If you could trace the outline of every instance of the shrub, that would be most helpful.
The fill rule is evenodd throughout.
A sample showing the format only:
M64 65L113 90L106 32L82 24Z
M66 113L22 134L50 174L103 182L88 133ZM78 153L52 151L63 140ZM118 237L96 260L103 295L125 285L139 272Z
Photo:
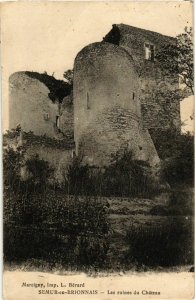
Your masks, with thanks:
M152 169L148 163L144 161L138 160L133 159L133 154L130 150L125 149L122 155L118 153L114 156L111 165L105 168L105 172L103 177L104 181L104 194L107 196L136 196L145 197L153 195L159 192L159 182L155 179L153 174Z
M109 234L109 225L107 213L107 208L105 204L100 202L96 198L86 197L79 199L74 197L67 207L62 210L60 221L58 224L58 228L61 228L63 233L68 236L69 243L69 247L68 256L69 261L76 263L77 266L93 266L91 265L101 266L106 258L106 255L109 247L109 243L107 238ZM62 209L59 207L60 211Z
M30 158L25 161L25 165L29 176L28 180L25 181L24 185L33 192L45 192L45 191L49 185L49 181L51 178L53 174L53 169L46 160L40 159L38 155L34 155L36 156Z
M33 259L35 258L40 259L44 259L48 261L56 261L57 255L57 246L60 250L62 243L58 236L54 234L51 230L47 229L46 230L30 226L26 227L22 227L15 224L4 224L4 242L3 240L4 259L5 261L14 262L20 262L24 261L28 259Z
M173 189L170 195L170 199L168 207L169 213L171 215L182 215L186 216L189 215L189 216L193 215L193 208L194 210L193 203L193 189L188 187L186 188L183 187L179 189Z
M129 244L129 252L128 259L139 265L144 265L153 267L156 266L168 267L177 265L188 264L193 264L193 237L191 220L185 224L180 218L174 218L169 220L167 224L163 226L162 225L154 228L139 227L139 228L132 227L128 232L127 236L127 240Z
M64 187L67 193L70 194L75 194L73 195L81 194L79 195L86 194L90 189L90 177L89 168L87 165L83 166L82 163L81 159L77 157L76 156L73 160L71 165L69 166L65 176L64 177ZM92 193L90 194L94 194L93 191L93 187L91 187Z
M3 154L3 173L4 189L15 192L18 192L18 190L20 182L20 177L21 169L24 164L24 152L22 148L23 147L19 147L14 150L13 148L8 146L8 147L4 149Z
M39 222L42 220L42 215L41 210L36 208L41 208L45 199L44 195L49 186L49 179L53 173L53 169L49 165L49 163L41 159L37 155L33 158L25 159L25 149L22 147L18 147L15 149L11 147L4 148L3 166L4 176L4 222L14 221L18 224L29 224ZM25 165L29 178L24 181L21 175L21 170ZM38 197L38 193L42 193L42 197ZM36 197L33 196L36 194Z
M65 190L71 194L77 194L109 196L140 196L138 197L146 196L150 196L158 193L160 189L159 188L159 181L155 178L153 174L152 169L147 162L139 160L134 160L132 152L126 149L121 153L117 152L115 156L114 154L110 165L101 170L96 170L92 169L87 165L83 166L82 161L77 158L73 159L73 164L69 168L65 180Z
M165 216L169 214L168 211L169 210L165 207L161 205L157 205L153 207L152 207L150 211L151 216L152 215Z
M191 155L191 157L187 157L181 153L181 154L175 157L172 157L164 161L162 165L162 170L163 176L171 186L173 186L177 184L188 183L191 185L193 184L193 159Z
M193 142L194 138L189 132L181 134L172 129L167 130L162 132L156 133L153 137L155 146L159 155L162 160L162 174L165 180L172 186L178 184L185 183L183 182L189 183L193 186L193 176L194 154L194 147Z
M105 204L93 198L87 198L79 199L76 197L72 197L69 202L65 203L63 197L57 204L54 198L51 206L49 198L41 205L36 205L36 211L29 218L33 217L34 225L32 221L24 223L24 219L18 220L13 223L6 222L4 228L4 252L6 261L24 261L30 258L44 259L45 261L59 263L62 265L78 268L89 267L103 267L109 247L109 225L107 213L107 208ZM39 223L36 220L36 216L40 216Z

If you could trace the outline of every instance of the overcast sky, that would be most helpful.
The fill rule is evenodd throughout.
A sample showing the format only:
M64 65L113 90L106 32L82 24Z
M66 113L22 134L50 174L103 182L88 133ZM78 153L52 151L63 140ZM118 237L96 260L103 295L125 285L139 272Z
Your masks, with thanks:
M178 2L109 2L108 3L98 2L27 2L7 3L2 6L2 51L3 81L3 87L4 103L7 99L7 81L10 74L17 71L28 70L42 72L46 71L50 74L54 73L55 78L62 78L63 72L68 69L73 67L74 59L76 55L83 47L92 42L101 41L112 27L112 24L122 23L154 31L171 36L175 36L183 31L185 26L191 26L192 22L192 4L186 1ZM183 102L182 111L182 119L188 118L192 111L191 100L188 100L186 106ZM6 104L4 107L6 113Z

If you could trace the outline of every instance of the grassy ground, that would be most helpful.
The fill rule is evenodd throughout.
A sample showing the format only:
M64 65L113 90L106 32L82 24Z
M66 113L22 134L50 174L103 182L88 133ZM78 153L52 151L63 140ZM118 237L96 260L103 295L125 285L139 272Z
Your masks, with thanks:
M186 228L191 229L193 222L193 207L192 203L193 195L192 189L186 188L181 190L176 189L172 193L159 195L153 199L127 198L99 198L100 201L106 205L110 227L109 245L110 244L105 267L109 272L134 270L134 271L167 270L189 270L191 265L188 259L186 264L182 263L178 266L174 266L170 267L166 266L163 268L160 266L151 267L140 263L136 264L128 261L129 246L129 241L127 238L127 234L132 231L137 232L143 231L147 233L149 230L149 233L157 228L168 228L170 222L173 224L180 224L181 228ZM57 270L62 272L70 270L74 272L74 269L67 265L66 267L59 262L48 262L47 260L31 258L18 263L7 260L5 264L5 269L15 269L30 270L49 271L53 272ZM72 201L70 196L68 200L63 194L59 194L54 198L50 195L53 199L53 203L50 202L50 205L56 205L63 200L64 205L67 205ZM192 255L192 245L189 245L189 255ZM154 207L158 208L155 213L151 213ZM153 245L155 248L155 242L152 241ZM188 240L192 242L192 237ZM151 238L149 234L148 238ZM82 196L80 200L82 201Z

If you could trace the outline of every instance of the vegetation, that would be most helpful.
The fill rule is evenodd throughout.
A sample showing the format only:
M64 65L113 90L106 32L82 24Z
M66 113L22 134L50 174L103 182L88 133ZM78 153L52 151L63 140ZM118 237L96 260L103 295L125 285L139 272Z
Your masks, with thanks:
M165 180L172 186L177 185L182 183L186 183L192 185L193 185L193 180L194 150L194 139L193 135L189 133L190 132L181 134L174 130L175 129L170 128L162 132L160 131L153 136L155 136L154 141L155 146L159 155L162 160L162 175Z
M41 207L46 197L47 190L49 189L49 181L53 173L53 169L49 166L48 162L41 159L37 156L27 159L25 157L25 150L21 147L14 149L9 147L4 150L4 159L3 163L4 177L4 222L16 222L16 224L26 224L39 222L39 219L42 219L41 212L37 207ZM41 202L38 201L39 195L41 195Z
M51 198L48 194L44 202L39 194L25 200L31 201L30 211L33 218L29 216L29 209L23 210L18 200L15 210L20 211L20 218L16 221L14 210L10 211L9 219L11 222L5 222L4 227L4 252L5 260L19 262L29 259L40 259L54 264L60 264L66 267L81 269L85 267L102 267L104 263L109 246L109 226L106 209L103 204L96 199L86 198L80 199L73 197L65 204L63 196L56 204L55 197ZM22 218L29 221L21 224ZM15 224L13 227L13 220Z
M64 98L65 97L69 95L71 93L72 87L69 83L62 80L58 80L56 79L52 76L47 74L46 72L41 74L42 73L26 71L25 73L30 77L37 79L42 82L48 87L49 91L50 91L48 95L50 99L54 102L57 101L62 102Z
M161 87L155 91L154 98L160 105L167 117L167 125L169 122L171 129L175 126L170 113L173 109L173 104L181 101L193 94L194 94L193 59L193 35L192 28L185 27L184 32L178 35L173 43L165 44L156 54L156 60L160 66L164 76L167 77L167 82L173 82L172 91L170 91L170 87L165 85ZM179 86L175 85L178 81L179 77ZM192 114L189 118L193 119Z
M189 133L181 134L177 132L169 119L170 128L166 130L153 134L155 147L162 161L160 181L155 179L151 168L146 162L135 160L132 153L126 149L122 152L118 152L112 158L111 164L102 170L96 170L82 164L82 159L75 158L64 176L63 186L57 190L54 184L53 170L47 161L41 159L37 156L27 158L26 151L28 145L43 145L50 147L65 148L64 142L49 138L45 136L37 137L32 132L23 133L25 141L23 147L12 148L7 145L7 140L19 137L19 129L10 131L5 134L3 159L4 191L4 260L10 262L24 262L29 259L41 261L52 266L57 265L76 270L119 268L126 269L136 266L138 271L147 268L167 267L193 263L192 202L192 194L191 189L179 188L186 185L193 186L193 136ZM164 47L156 56L166 76L179 76L185 88L168 91L166 85L161 89L154 92L155 101L161 101L161 106L167 116L174 101L181 101L185 96L193 93L193 58L192 29L185 28L185 32L177 37L176 42ZM171 187L169 202L165 205L155 205L147 211L145 202L142 216L146 214L167 220L165 224L156 225L156 220L152 224L137 225L138 220L125 228L128 234L120 239L128 248L115 253L116 243L120 230L119 219L117 225L117 232L112 233L111 218L117 212L115 207L109 208L109 203L100 196L111 197L127 197L125 202L132 201L132 197L142 198L143 201L148 201L162 191L159 183L167 181ZM71 93L73 84L73 70L68 70L63 74L66 82L57 80L45 73L25 72L30 76L43 82L50 90L49 96L52 101L62 102L64 98ZM140 214L141 210L135 211L121 205L117 216L120 220L119 213L123 217L131 213L131 219L135 212ZM110 42L117 43L119 36L117 32L107 37ZM72 148L72 136L68 136L66 142L66 149Z
M154 135L154 144L162 161L161 170L161 178L156 179L150 166L144 161L135 160L132 153L126 149L122 152L118 152L112 158L111 164L102 170L96 170L82 164L82 159L74 158L64 177L63 187L57 190L54 184L53 170L48 162L36 156L28 158L26 151L29 144L36 145L43 144L50 147L64 148L64 143L49 138L45 136L37 137L32 133L24 133L25 141L24 146L15 148L7 146L6 139L13 139L19 136L19 128L6 133L5 137L3 162L4 182L4 255L5 261L23 262L29 259L39 260L53 266L58 264L66 268L84 270L92 268L97 269L118 267L117 260L122 264L118 266L123 268L125 263L126 269L136 265L138 270L142 270L145 266L150 268L165 267L193 263L192 222L192 195L177 187L187 184L193 185L193 137L190 133L180 134L174 129L174 125L169 122L171 128ZM119 258L115 256L115 252L111 247L121 233L117 227L117 234L113 233L110 223L110 216L116 214L116 208L109 209L109 203L101 197L127 197L126 202L131 201L133 196L147 201L161 192L160 182L168 182L171 187L169 204L165 205L157 205L149 209L147 213L158 218L167 218L166 225L150 226L146 223L142 226L134 224L127 229L127 234L122 242L128 246L127 250L121 250ZM165 75L179 75L182 83L185 87L185 93L177 90L168 93L166 88L156 91L155 98L163 99L162 108L168 116L173 101L180 101L185 94L193 93L193 79L192 30L185 28L185 32L177 37L177 42L163 48L156 58L163 68ZM73 84L73 70L68 70L63 74L66 82L57 80L45 73L25 72L30 76L43 82L50 90L49 96L52 101L62 102L65 96L70 95ZM117 43L119 37L117 32L107 37L110 42ZM124 207L120 206L120 213L124 216ZM69 149L72 147L70 137ZM128 210L128 214L136 212Z
M194 93L193 88L194 79L193 78L193 35L192 28L185 27L184 33L180 34L176 37L176 42L165 46L157 53L156 58L162 66L165 72L168 72L168 74L174 74L179 76L182 84L184 84L187 89L189 89L192 94Z
M147 162L136 160L133 157L133 153L126 149L122 152L117 152L116 155L113 155L111 164L109 166L105 167L103 171L99 170L95 170L86 165L83 167L82 162L79 158L74 158L72 165L68 169L68 171L65 177L65 181L64 185L67 192L72 193L88 195L92 195L130 197L135 196L142 197L146 197L154 195L159 193L159 182L152 173L152 169Z
M43 145L46 147L58 149L72 149L73 145L74 147L74 142L72 134L68 135L63 134L64 138L63 140L58 140L54 138L49 137L46 135L35 135L32 131L26 132L23 131L23 137L25 140L25 145L23 145L23 150L25 147L25 149L30 145L36 145L40 146ZM7 131L4 135L3 140L5 147L7 144L7 140L12 140L20 135L19 131L15 129L14 129Z
M149 165L142 161L137 161L127 149L114 155L110 165L100 172L83 165L79 158L74 158L73 162L64 178L64 186L57 190L53 183L53 171L48 162L41 159L37 156L28 158L25 146L15 148L4 145L4 257L6 262L22 263L29 260L41 262L45 265L49 264L50 268L58 266L68 269L87 270L91 268L96 270L103 269L128 269L136 266L138 270L143 270L143 266L150 268L162 267L192 263L192 250L191 243L192 239L191 224L191 199L183 190L183 194L175 187L171 194L170 201L166 208L162 207L157 207L149 212L157 217L168 217L166 226L135 226L127 227L128 234L124 242L128 244L129 248L123 251L116 257L113 247L115 235L112 231L110 215L116 213L115 209L109 209L108 200L100 196L127 197L125 201L131 201L133 197L140 197L136 201L142 201L145 208L145 197L152 197L160 192L159 183L155 179ZM193 138L190 134L179 135L175 132L166 133L158 141L158 149L163 162L163 176L173 186L179 182L192 180L192 171ZM174 176L175 166L167 164L174 159L181 167L175 171L180 171L179 176ZM11 131L6 138L18 136L18 132ZM184 214L188 215L190 219L183 219ZM120 214L124 214L122 206ZM124 240L124 235L119 239Z
M69 69L68 70L64 72L63 76L70 86L73 86L73 74L74 74L73 70Z
M130 228L126 237L129 244L129 252L127 258L130 262L134 261L134 263L140 267L144 265L152 267L157 266L165 267L178 265L193 264L193 242L192 223L191 219L186 225L181 219L170 217L170 218L166 225L148 228L146 227L134 227Z
M169 201L168 208L169 215L176 216L180 215L181 216L193 216L194 212L193 200L194 198L193 191L194 193L193 188L189 188L189 186L185 186L185 184L183 185L172 189Z
M125 149L123 153L117 152L113 157L112 162L105 170L103 177L104 182L105 186L103 191L106 196L130 196L147 197L159 192L158 180L154 178L151 168L148 163L140 160L135 160L131 151Z
M5 189L9 189L11 191L16 191L18 187L20 181L20 177L21 169L23 166L24 153L21 147L18 147L15 151L12 147L8 147L4 149L3 156L3 171L4 187Z
M75 196L69 198L68 202L64 202L64 197L60 197L60 201L56 201L56 193L51 188L50 179L52 178L53 170L48 163L37 156L27 159L25 156L25 151L20 147L15 149L7 147L4 152L4 255L6 261L14 261L19 262L29 258L42 259L49 262L60 263L63 265L80 268L92 266L95 267L101 267L104 262L109 247L108 243L109 225L107 218L106 206L95 198L87 198L79 199ZM25 181L21 175L21 171L25 166Z

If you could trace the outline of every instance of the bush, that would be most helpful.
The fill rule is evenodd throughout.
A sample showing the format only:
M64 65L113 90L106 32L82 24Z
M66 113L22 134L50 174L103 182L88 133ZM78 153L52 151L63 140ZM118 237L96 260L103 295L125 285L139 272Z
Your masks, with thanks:
M48 162L41 159L37 156L27 159L25 157L25 150L23 147L11 148L13 147L8 147L4 149L3 157L4 187L4 221L7 222L13 221L19 224L32 224L39 223L43 219L42 214L43 210L42 207L45 200L45 194L49 186L49 180L53 173L53 169L50 167ZM21 171L24 167L26 168L27 178L23 179L21 175ZM38 195L41 194L41 197Z
M59 237L50 230L48 229L43 229L30 226L26 227L22 226L22 227L17 225L13 223L14 224L4 224L4 242L3 240L4 259L5 261L14 262L20 262L24 261L28 259L45 259L48 261L57 261L57 248L60 255L60 247L62 247L62 243Z
M31 193L33 189L36 192L40 190L43 191L49 183L49 180L52 176L54 171L50 166L48 162L42 159L40 159L38 155L33 156L35 157L27 158L25 156L26 152L25 148L21 146L15 148L7 146L4 150L3 155L3 174L4 186L7 191L24 194L23 192L31 188ZM22 168L25 168L27 178L22 178Z
M37 207L35 212L31 211L31 215L27 216L27 210L23 216L21 211L21 219L16 220L12 217L13 222L6 222L4 228L4 253L6 261L24 261L30 258L44 259L45 261L59 263L63 265L79 268L87 267L91 266L96 267L103 267L109 247L109 224L107 214L107 206L96 199L92 198L86 198L80 199L73 197L66 203L62 197L57 203L55 197L51 204L49 196L41 205L34 205L33 208ZM26 223L24 217L28 217ZM32 199L36 204L36 199ZM37 202L41 200L39 198ZM37 220L38 216L39 224Z
M96 199L97 198L86 197L79 199L75 196L70 202L68 206L61 209L59 206L58 209L62 212L57 214L59 219L58 226L62 230L63 234L68 236L69 243L68 260L74 263L78 266L102 266L104 261L105 261L107 252L109 248L108 236L109 234L109 225L107 213L107 206Z
M64 186L67 193L73 194L77 194L109 196L132 196L145 197L157 194L160 190L159 185L159 181L155 178L153 174L152 169L147 162L139 160L135 160L131 151L125 149L123 153L116 153L116 155L113 155L111 164L102 170L95 170L86 165L84 166L82 165L82 161L77 158L73 159L73 164L69 168L65 180Z
M181 153L181 154L175 157L171 157L171 158L165 160L162 165L162 172L163 176L171 186L173 186L179 184L188 183L193 186L193 159L191 155L191 157L187 157Z
M104 180L104 195L109 196L131 196L146 197L157 194L159 191L159 182L155 179L153 174L152 169L148 163L144 161L139 160L135 160L131 151L125 149L121 156L118 152L114 157L111 165L106 168L103 178Z
M189 132L187 133L180 134L174 130L169 129L166 131L160 132L153 135L154 143L156 148L159 155L162 160L162 174L164 179L172 186L183 183L188 183L193 185L193 179L194 173L193 169L194 163L194 147L193 143L194 139L192 135Z
M28 159L25 162L26 169L29 175L29 178L23 184L26 188L32 192L40 192L44 193L49 186L49 181L52 177L54 171L51 167L48 162L42 159L40 159L38 155L35 155L35 156Z
M88 194L94 194L94 191L93 186L90 185L91 178L90 177L90 169L87 165L83 166L82 163L81 159L77 157L75 157L72 162L72 163L68 168L65 176L64 177L64 188L66 192L66 193L71 194L77 195Z
M14 150L13 148L8 146L4 149L3 154L3 174L4 188L11 191L15 192L19 192L20 182L21 176L20 178L21 169L24 164L24 152L22 148L23 147L18 147L18 148Z
M168 267L177 265L188 264L193 264L193 241L192 224L191 220L185 224L183 220L176 218L170 219L166 225L153 228L140 227L138 228L132 227L129 231L127 235L127 240L129 244L129 252L128 259L139 265L144 265L152 267L157 266Z
M165 207L161 205L158 205L154 206L152 209L151 207L150 214L152 215L165 216L169 214L168 209Z
M168 206L169 214L172 215L182 215L186 216L189 215L189 216L193 215L193 208L194 210L193 203L193 195L194 197L193 189L188 187L185 188L183 187L179 189L173 189L170 195L169 205Z

